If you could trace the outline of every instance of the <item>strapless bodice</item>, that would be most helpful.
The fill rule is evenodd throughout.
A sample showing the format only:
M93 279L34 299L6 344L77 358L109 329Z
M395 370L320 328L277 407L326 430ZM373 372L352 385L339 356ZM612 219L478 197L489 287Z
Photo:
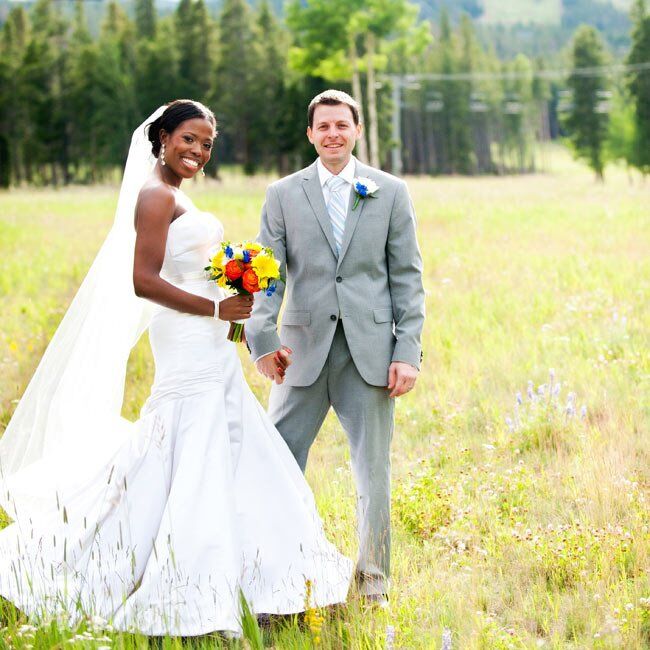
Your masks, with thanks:
M173 220L169 227L163 264L161 270L161 277L174 284L181 284L187 281L207 279L204 270L216 246L223 240L224 230L219 220L212 214L192 208Z

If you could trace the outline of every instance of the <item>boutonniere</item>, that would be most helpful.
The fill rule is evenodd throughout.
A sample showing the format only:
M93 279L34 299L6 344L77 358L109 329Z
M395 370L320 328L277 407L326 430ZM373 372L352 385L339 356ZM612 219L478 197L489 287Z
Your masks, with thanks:
M375 194L379 190L379 186L371 179L363 177L357 177L353 179L353 186L356 194L352 210L356 209L360 200L369 197L374 198Z

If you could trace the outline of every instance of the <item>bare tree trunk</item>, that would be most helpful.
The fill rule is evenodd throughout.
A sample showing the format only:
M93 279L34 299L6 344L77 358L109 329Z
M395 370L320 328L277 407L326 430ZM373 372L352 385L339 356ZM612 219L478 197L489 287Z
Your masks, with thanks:
M377 169L380 165L379 156L378 121L377 110L377 101L375 79L374 58L376 45L374 32L368 32L366 39L367 81L367 93L368 101L369 125L370 164Z
M363 99L357 61L358 59L354 37L355 36L351 35L349 45L349 55L352 68L352 86L353 96L359 106L359 115L360 121L363 126L362 136L357 143L357 156L364 163L368 163L368 150L365 129L365 122L363 110Z

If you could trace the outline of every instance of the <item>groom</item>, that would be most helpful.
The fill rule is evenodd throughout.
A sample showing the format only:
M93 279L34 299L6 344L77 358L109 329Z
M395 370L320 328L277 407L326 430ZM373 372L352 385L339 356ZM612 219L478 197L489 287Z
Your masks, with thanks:
M309 105L307 136L319 156L314 164L269 186L261 216L260 243L272 247L286 274L286 285L273 296L256 299L253 314L246 326L247 339L257 368L264 375L275 380L269 400L269 415L304 472L310 448L331 405L348 435L358 500L358 530L360 547L356 575L359 592L369 600L385 605L388 588L390 549L390 443L393 431L394 399L414 388L421 362L421 334L424 318L424 298L421 256L417 245L415 217L405 182L359 162L351 154L361 133L358 104L345 92L328 90L315 97ZM285 291L286 303L278 335L277 320ZM296 358L283 374L286 357L292 351Z

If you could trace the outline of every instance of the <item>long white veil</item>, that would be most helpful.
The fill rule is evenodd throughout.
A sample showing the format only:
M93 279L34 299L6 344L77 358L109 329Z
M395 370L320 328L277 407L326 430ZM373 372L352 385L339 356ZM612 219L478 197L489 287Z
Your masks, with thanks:
M0 442L0 505L15 518L29 517L48 510L60 479L70 485L82 483L83 477L99 459L106 457L128 434L132 425L121 417L127 361L132 348L148 325L149 317L148 302L135 296L132 280L135 233L133 222L137 196L155 163L145 126L163 113L165 106L158 109L134 131L126 164L113 226L43 356Z

